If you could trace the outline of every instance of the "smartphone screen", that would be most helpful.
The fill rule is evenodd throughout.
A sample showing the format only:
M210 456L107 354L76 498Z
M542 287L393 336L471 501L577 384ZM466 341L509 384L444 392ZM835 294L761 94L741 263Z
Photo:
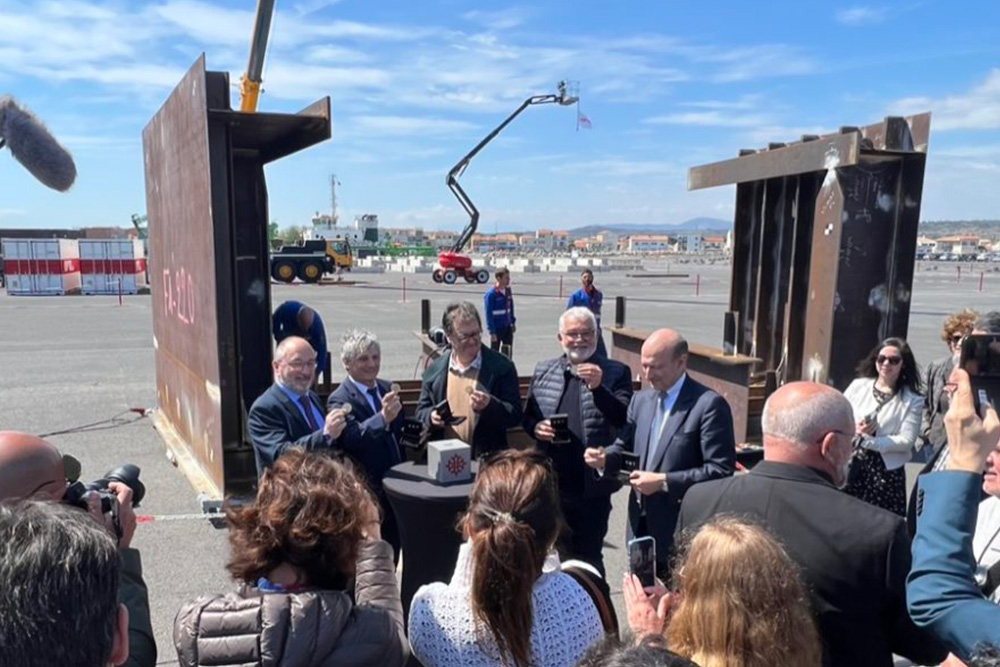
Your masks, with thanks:
M966 337L962 343L960 365L969 374L975 406L978 412L981 406L985 404L991 404L996 408L1000 399L1000 335L990 334L979 335L975 334Z
M643 587L655 586L656 578L655 538L649 536L634 539L628 542L629 562L629 571L638 577Z

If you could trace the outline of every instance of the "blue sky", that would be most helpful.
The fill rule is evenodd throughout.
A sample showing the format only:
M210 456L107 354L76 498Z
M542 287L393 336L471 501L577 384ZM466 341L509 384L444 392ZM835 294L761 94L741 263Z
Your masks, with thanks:
M575 110L554 106L531 107L472 163L461 182L483 212L483 231L612 223L673 223L697 216L732 218L733 186L692 193L684 188L687 167L735 156L740 148L879 121L885 114L934 112L922 218L1000 218L1000 3L933 1L858 5L810 2L536 1L522 4L444 0L278 0L264 74L261 110L294 112L326 94L332 96L334 139L268 167L271 217L283 225L307 223L313 213L330 209L329 174L337 173L342 220L364 212L379 213L383 225L459 229L467 220L443 182L447 169L529 95L553 92L559 79L579 80L582 108L594 129L575 131ZM0 94L9 93L38 114L75 155L80 176L68 194L48 192L0 150L0 227L128 225L130 213L145 211L141 131L186 70L205 51L209 69L230 71L234 88L246 63L255 5L253 0L66 1L0 2Z

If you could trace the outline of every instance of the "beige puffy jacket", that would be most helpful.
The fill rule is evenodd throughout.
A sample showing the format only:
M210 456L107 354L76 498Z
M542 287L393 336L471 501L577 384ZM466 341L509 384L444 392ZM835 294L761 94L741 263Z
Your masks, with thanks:
M391 547L384 541L362 543L358 558L355 589L356 604L345 592L320 590L289 593L262 593L250 587L224 596L202 597L184 606L177 615L174 625L174 642L181 667L251 667L319 667L404 666L409 655L399 591L393 566Z

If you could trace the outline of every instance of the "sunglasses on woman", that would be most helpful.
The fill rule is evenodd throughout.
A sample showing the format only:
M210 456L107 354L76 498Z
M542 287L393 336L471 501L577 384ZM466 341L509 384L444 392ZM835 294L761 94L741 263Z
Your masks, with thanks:
M900 364L902 362L902 358L899 356L891 356L879 355L876 359L876 363L880 365L887 363L893 366Z

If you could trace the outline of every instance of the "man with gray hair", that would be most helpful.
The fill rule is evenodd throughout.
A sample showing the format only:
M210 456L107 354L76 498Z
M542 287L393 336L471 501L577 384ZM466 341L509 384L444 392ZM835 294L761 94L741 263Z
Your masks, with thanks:
M602 550L611 511L611 496L621 485L614 476L594 476L584 462L584 452L587 447L606 447L612 443L618 430L626 425L628 406L633 394L630 369L624 364L596 353L600 334L595 315L587 307L571 307L560 316L558 336L564 355L539 363L536 367L529 391L523 424L526 432L533 435L539 448L548 455L558 476L561 506L569 531L558 544L563 559L578 559L590 563L604 575ZM558 431L553 424L554 419L563 425Z
M56 665L99 667L124 665L129 653L128 610L118 600L119 577L118 550L111 536L86 513L67 506L39 501L21 501L0 503L0 666L49 667Z
M405 419L398 391L393 391L390 381L378 378L381 360L381 349L377 337L368 331L355 329L346 332L342 338L341 362L348 374L328 398L328 408L331 413L351 405L344 433L340 440L342 449L356 459L367 474L370 483L380 502L384 519L382 530L383 539L391 545L397 557L399 552L399 537L395 517L383 488L383 479L390 468L402 462L400 444Z
M719 513L742 515L764 523L802 569L804 579L812 595L812 606L824 644L824 667L892 667L894 652L920 664L939 664L948 653L933 637L915 627L906 610L905 583L910 567L910 542L902 518L839 491L846 483L855 426L850 402L832 387L812 382L796 382L783 385L766 401L762 420L764 460L746 474L696 485L684 497L677 529L692 533Z

